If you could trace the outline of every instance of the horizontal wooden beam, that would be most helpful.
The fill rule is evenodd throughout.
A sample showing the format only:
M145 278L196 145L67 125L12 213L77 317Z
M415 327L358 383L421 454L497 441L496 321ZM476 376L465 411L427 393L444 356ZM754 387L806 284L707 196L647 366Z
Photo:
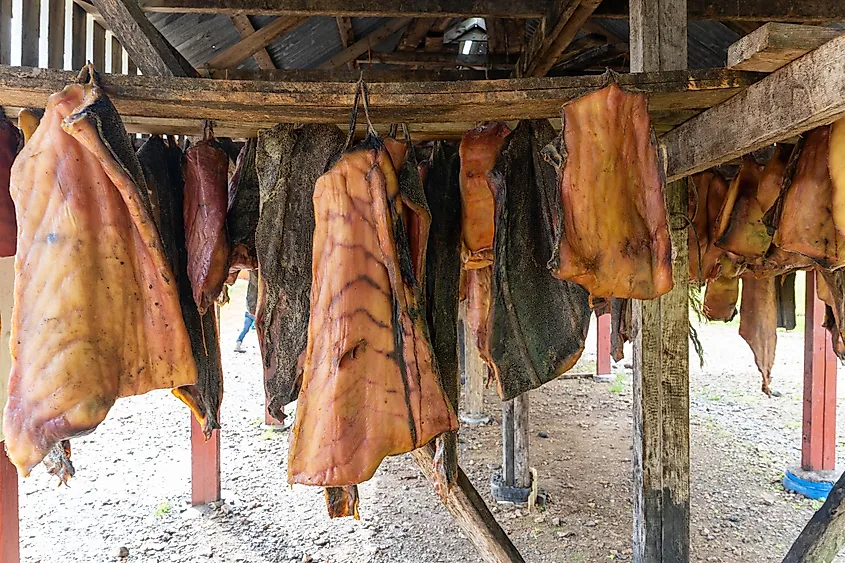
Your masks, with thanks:
M379 64L387 64L401 66L417 66L422 68L455 67L459 66L495 69L512 69L515 65L515 57L505 55L491 54L484 56L467 56L459 55L456 51L447 52L403 51L387 52L370 51L362 54L357 60L362 67L369 62Z
M845 32L840 29L784 23L770 22L755 30L730 46L728 50L727 67L736 69L763 72L773 72Z
M362 75L367 83L380 82L412 82L419 81L424 82L470 80L483 80L493 78L506 78L505 72L492 73L480 70L432 69L421 70L401 69L371 69L365 65L359 70L339 69L335 70L301 69L256 70L248 69L242 69L210 70L210 77L218 79L272 81L276 82L336 82L347 83L357 81Z
M666 150L667 176L670 181L699 172L773 143L787 139L813 128L830 123L845 115L845 36L839 36L761 80L741 93L684 123L661 138Z
M775 21L801 23L824 23L832 21L845 21L845 3L840 0L707 0L687 0L687 12L690 19L730 21ZM629 0L604 0L594 13L595 17L605 18L628 19Z
M412 18L397 18L388 21L378 28L369 34L343 50L332 57L327 61L319 66L322 69L336 69L341 67L354 60L361 55L369 51L398 31L412 22Z
M469 16L514 18L539 18L545 15L547 1L542 0L381 0L374 2L367 0L140 0L141 8L150 12L175 13L215 13L261 15L338 16L377 17L449 17Z

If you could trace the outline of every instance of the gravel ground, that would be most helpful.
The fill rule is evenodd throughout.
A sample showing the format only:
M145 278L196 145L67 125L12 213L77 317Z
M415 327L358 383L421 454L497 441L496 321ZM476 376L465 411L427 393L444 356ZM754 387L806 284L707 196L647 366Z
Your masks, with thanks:
M232 344L242 325L244 282L239 282L221 316L226 393L223 405L222 464L223 503L197 510L190 507L189 413L168 391L120 400L97 432L73 442L73 459L78 472L70 487L61 487L39 467L20 485L21 549L24 562L56 563L117 561L122 551L131 562L303 562L478 562L472 548L407 455L387 460L371 481L361 486L361 520L328 520L321 490L286 484L287 433L263 428L263 393L256 335L251 331L245 342L246 354L234 354ZM751 352L738 335L736 323L698 327L706 355L705 368L699 369L695 357L691 380L692 500L692 561L775 562L781 558L818 504L784 492L779 484L784 468L800 457L803 342L801 331L780 332L774 378L780 398L763 397ZM488 494L490 473L500 462L500 413L494 390L488 390L484 401L493 418L490 424L461 430L460 444L463 467L529 562L593 562L630 559L631 500L631 372L619 364L615 383L601 384L583 380L553 382L531 394L532 462L550 502L536 511L495 506ZM576 369L592 369L596 355L587 352ZM593 331L587 349L595 350Z

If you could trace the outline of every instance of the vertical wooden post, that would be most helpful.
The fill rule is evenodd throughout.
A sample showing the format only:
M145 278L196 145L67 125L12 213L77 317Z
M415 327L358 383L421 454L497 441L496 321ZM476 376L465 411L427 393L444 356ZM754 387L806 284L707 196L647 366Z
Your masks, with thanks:
M220 430L213 430L211 438L206 441L201 426L191 413L191 499L192 505L199 505L220 500L221 496L220 469Z
M506 487L527 488L531 487L531 479L529 457L529 394L525 393L511 400L502 402L502 449L503 453L502 478Z
M502 401L502 450L503 456L502 475L504 482L507 486L513 486L515 474L514 467L514 400Z
M30 0L22 2L22 19L21 42L21 65L35 67L39 66L39 40L40 18L40 0Z
M122 64L123 50L116 36L112 35L111 40L111 67L110 72L113 74L122 74Z
M97 72L105 72L105 51L106 47L105 42L105 29L102 25L95 21L93 23L93 54L92 61Z
M66 0L49 0L48 29L48 68L60 69L64 68L65 26L65 14Z
M138 74L138 69L136 64L134 63L132 59L128 57L128 67L127 74L129 75L133 75L133 76Z
M4 446L0 444L0 496L0 563L16 563L20 562L19 545L19 520L18 497L18 479L17 470L7 457Z
M0 64L8 65L11 64L11 50L12 34L11 27L13 0L0 0Z
M483 395L485 382L487 375L487 367L480 355L475 345L475 338L465 321L466 315L466 300L459 305L459 319L462 329L459 344L461 348L460 359L464 391L463 412L460 416L462 422L469 424L480 424L488 422L489 418L484 412Z
M611 315L609 312L597 317L597 348L596 375L609 375L611 362Z
M83 8L74 2L72 6L71 19L71 31L72 35L71 42L71 64L72 70L80 70L86 63L87 35L87 14Z
M689 561L689 368L688 266L687 229L670 218L686 213L688 205L686 180L667 185L667 200L675 259L673 263L674 289L653 302L634 301L633 318L636 335L634 342L634 505L633 562L638 563L684 563ZM630 0L630 52L632 72L678 70L687 68L687 0Z
M801 469L808 471L835 470L836 376L837 372L836 359L830 332L822 326L825 313L825 303L818 297L816 285L816 272L808 270L806 280L805 337L804 342L804 379Z

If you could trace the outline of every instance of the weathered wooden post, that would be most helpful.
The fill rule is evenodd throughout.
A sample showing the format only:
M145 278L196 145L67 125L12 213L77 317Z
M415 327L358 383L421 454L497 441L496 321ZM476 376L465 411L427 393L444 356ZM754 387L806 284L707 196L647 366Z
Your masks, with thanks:
M802 436L802 449L800 466L790 465L785 472L783 482L785 488L811 498L822 499L828 495L839 475L836 471L835 445L836 441L836 389L837 361L830 332L823 327L826 304L818 297L816 272L809 270L806 274L803 411Z
M502 402L502 443L503 461L501 471L494 473L491 479L491 491L493 498L499 502L508 502L516 504L526 504L532 489L532 480L529 461L529 393L525 393L511 400Z
M634 346L634 504L633 559L635 563L683 563L689 561L689 373L688 254L686 226L672 216L686 214L688 205L686 180L680 180L667 185L667 199L674 257L673 266L674 289L657 300L633 302ZM629 0L631 72L680 70L687 68L687 0Z
M460 358L460 367L464 390L463 411L460 415L461 422L468 424L484 424L489 422L489 417L484 412L483 395L487 373L487 367L474 344L475 338L465 321L466 315L466 300L459 305L459 324L461 328L459 332Z

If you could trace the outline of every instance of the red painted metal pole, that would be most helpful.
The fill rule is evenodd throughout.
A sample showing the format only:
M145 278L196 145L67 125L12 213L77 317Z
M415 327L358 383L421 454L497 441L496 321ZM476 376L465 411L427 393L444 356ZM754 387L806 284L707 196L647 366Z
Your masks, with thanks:
M597 359L596 364L597 368L596 375L605 375L610 374L611 357L611 317L610 312L597 317Z
M191 471L192 505L199 505L220 500L221 496L220 467L220 430L214 430L210 438L206 441L201 427L192 414L191 416Z
M822 327L825 311L825 303L818 298L816 284L816 273L808 270L806 282L803 412L801 468L808 471L832 470L835 466L836 379L836 357L834 353L830 333Z
M0 444L0 487L0 563L19 563L20 559L19 546L19 520L18 497L18 477L16 469L6 455L4 445Z

